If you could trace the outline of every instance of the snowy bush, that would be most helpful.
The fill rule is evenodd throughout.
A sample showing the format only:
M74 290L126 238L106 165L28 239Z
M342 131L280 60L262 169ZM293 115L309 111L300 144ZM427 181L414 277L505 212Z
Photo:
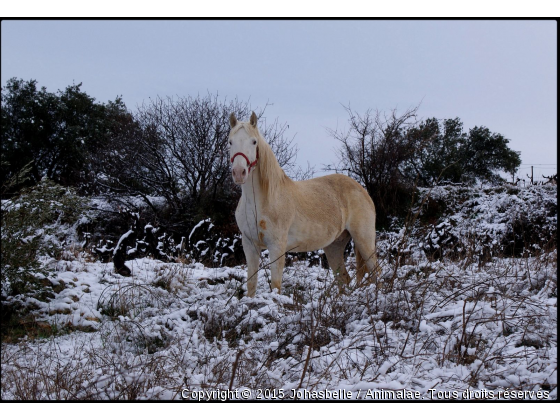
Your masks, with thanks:
M555 186L532 186L525 188L502 186L489 188L453 186L442 186L424 190L418 200L422 201L427 197L420 211L420 218L411 235L414 243L430 257L440 259L444 256L471 261L486 261L497 256L521 256L525 254L534 254L540 251L556 247L557 221L557 190Z
M80 216L84 211L86 200L79 197L70 189L64 188L45 178L33 188L23 191L16 199L2 200L2 231L1 235L2 255L1 279L3 296L14 295L38 290L49 283L46 279L51 271L40 259L60 259L66 247L77 242L76 228L80 221Z
M245 258L242 247L241 239L241 235L237 233L228 235L223 232L219 232L210 219L206 219L199 222L191 231L188 238L188 242L189 256L195 261L201 262L208 266L215 266L219 267L228 266L234 266L243 262Z

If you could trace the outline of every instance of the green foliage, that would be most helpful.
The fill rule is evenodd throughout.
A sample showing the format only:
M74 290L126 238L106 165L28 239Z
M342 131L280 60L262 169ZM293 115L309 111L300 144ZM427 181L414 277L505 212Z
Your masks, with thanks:
M410 129L407 135L412 138L418 146L414 158L405 164L410 178L418 177L420 186L434 186L441 182L462 183L473 184L477 179L495 182L503 181L498 174L501 171L511 174L515 173L521 163L520 152L513 151L508 146L509 140L499 133L492 133L487 127L474 127L467 133L463 131L463 125L459 118L439 120L435 118L431 118Z
M457 118L440 121L435 118L431 118L412 128L407 134L417 145L417 151L412 159L406 164L409 178L418 177L420 186L429 186L437 184L438 180L446 180L452 182L460 182L462 173L461 167L460 146L466 139L462 129L462 122Z
M461 150L462 159L464 159L464 170L466 178L479 178L489 180L500 180L497 172L501 170L507 173L514 174L521 163L520 152L512 151L507 145L510 141L498 133L492 133L487 127L475 127L469 131L468 140Z
M84 210L85 200L79 197L71 190L63 187L45 178L33 188L24 190L18 197L10 200L2 200L1 245L2 249L1 260L1 283L3 295L18 295L23 293L43 291L45 285L50 282L42 281L52 274L38 259L43 256L57 257L63 248L60 241L61 225L73 225Z
M34 185L44 176L66 186L86 186L91 183L95 175L95 166L92 158L98 150L103 150L113 139L120 123L128 114L120 98L107 104L96 103L94 98L81 91L81 84L68 86L65 90L55 93L47 92L45 87L38 89L36 80L25 81L21 79L11 78L1 92L1 148L3 163L1 178L2 186L30 161L34 161L28 185ZM3 193L13 193L18 191L11 190Z

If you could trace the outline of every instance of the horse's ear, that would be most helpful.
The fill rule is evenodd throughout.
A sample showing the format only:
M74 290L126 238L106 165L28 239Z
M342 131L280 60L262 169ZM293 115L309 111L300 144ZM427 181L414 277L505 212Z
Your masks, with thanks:
M253 111L250 118L250 124L254 127L258 126L257 125L257 117L254 111Z
M230 115L229 119L231 128L235 127L237 124L237 120L233 112Z

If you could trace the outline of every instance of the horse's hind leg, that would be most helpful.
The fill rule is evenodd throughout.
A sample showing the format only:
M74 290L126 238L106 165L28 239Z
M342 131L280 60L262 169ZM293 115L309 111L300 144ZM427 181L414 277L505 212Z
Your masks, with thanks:
M344 250L351 237L346 229L336 240L324 249L330 267L333 271L336 280L340 288L344 285L348 285L351 279L346 269L344 261Z

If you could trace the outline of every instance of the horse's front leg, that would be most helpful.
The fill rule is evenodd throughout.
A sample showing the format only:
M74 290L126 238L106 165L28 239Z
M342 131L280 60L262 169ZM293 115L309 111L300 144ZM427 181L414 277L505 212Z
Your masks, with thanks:
M256 291L258 276L258 272L260 257L260 251L252 241L248 239L243 234L242 239L242 243L247 262L247 295L254 298Z
M279 294L281 290L282 277L285 264L286 242L287 238L285 238L274 245L269 247L269 255L271 263L271 286L272 290L277 289Z

